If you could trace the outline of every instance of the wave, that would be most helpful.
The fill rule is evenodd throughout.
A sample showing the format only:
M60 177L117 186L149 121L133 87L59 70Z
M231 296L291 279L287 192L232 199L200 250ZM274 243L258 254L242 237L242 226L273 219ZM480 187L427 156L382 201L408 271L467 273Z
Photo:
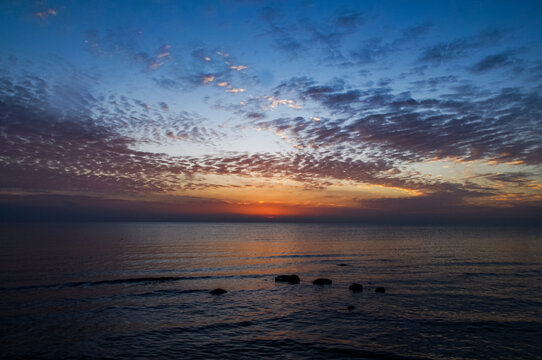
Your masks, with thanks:
M347 258L367 256L366 254L290 254L286 255L280 255L262 256L246 257L242 259L271 259L280 258L278 259L285 258L342 258L346 257Z
M193 276L174 276L152 277L142 277L113 279L109 279L94 281L83 281L71 282L60 284L33 285L14 287L6 287L0 288L0 291L19 290L41 289L54 288L60 289L61 288L65 288L88 287L106 285L133 284L156 283L173 282L187 280L223 279L254 278L272 277L272 275L266 274L254 274L246 275L240 274L242 275L215 275Z
M450 320L433 319L429 320L420 320L418 323L422 325L438 326L447 328L458 327L466 327L474 330L479 329L487 329L493 331L497 330L516 331L527 333L539 334L542 329L542 322L536 320L528 321L516 321L512 320L508 321L484 320L474 320L470 321L466 320Z
M124 297L145 297L166 296L175 296L183 294L187 294L203 292L205 292L206 293L210 291L206 289L188 289L184 290L172 289L161 289L163 290L158 290L150 292L143 293L137 294L130 294L122 296Z
M542 266L542 263L538 262L516 262L494 261L453 261L455 262L450 262L439 264L435 264L433 265L446 267L455 266L519 266L523 267L532 266Z
M287 339L275 339L257 338L249 340L222 341L205 342L192 346L184 342L179 342L168 349L168 353L160 354L164 357L172 357L182 350L183 358L232 359L277 358L322 359L350 359L355 358L359 359L402 360L426 360L430 358L404 355L386 351L373 351L343 346L338 346L325 342L317 343ZM157 342L170 334L166 330L155 333L135 334L119 337L109 337L109 341L122 343L123 338L144 338L148 336L155 337ZM252 325L250 320L231 324L232 327L243 327ZM175 332L176 329L168 329ZM182 345L182 349L176 347Z

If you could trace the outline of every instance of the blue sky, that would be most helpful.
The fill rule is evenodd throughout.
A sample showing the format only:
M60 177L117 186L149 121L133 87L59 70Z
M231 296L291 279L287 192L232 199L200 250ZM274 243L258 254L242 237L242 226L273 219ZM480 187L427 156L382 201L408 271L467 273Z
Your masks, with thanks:
M142 213L141 217L224 215L350 219L362 221L414 213L413 218L437 213L442 220L450 216L517 219L540 209L541 195L542 33L542 5L537 1L456 1L450 2L410 1L288 1L266 2L240 1L4 1L0 7L0 102L4 115L1 120L0 189L4 209L18 208L17 214L33 213L36 201L43 209L56 208L61 218L70 203L84 216L105 208L113 214Z

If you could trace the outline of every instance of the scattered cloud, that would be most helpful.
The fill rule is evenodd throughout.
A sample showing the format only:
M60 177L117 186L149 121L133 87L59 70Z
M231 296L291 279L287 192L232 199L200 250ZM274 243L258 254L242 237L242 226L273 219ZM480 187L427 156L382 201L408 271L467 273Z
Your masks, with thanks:
M36 15L38 17L42 19L45 19L51 16L55 16L57 15L57 11L51 8L49 8L49 9L37 12Z
M539 165L542 160L542 133L533 130L530 120L542 116L542 98L536 93L525 93L518 89L506 89L492 94L482 93L480 97L466 98L455 96L453 101L446 94L441 97L416 99L409 93L393 94L390 88L378 88L345 90L344 86L339 84L320 85L310 78L295 77L278 85L275 90L276 95L288 94L305 101L309 99L319 103L333 113L343 115L342 120L320 126L307 126L301 139L304 146L324 146L334 142L341 143L362 144L378 152L383 152L396 159L423 161L433 158L453 157L468 160L486 159L499 162L518 161ZM446 78L441 80L448 82L453 79Z
M215 77L214 75L205 75L204 77L203 75L202 82L204 84L206 84L214 81Z
M171 45L165 44L158 49L155 53L154 56L150 56L144 52L140 52L137 54L135 56L136 61L145 63L147 70L153 71L157 69L161 66L168 62L170 58L170 53Z
M297 104L295 100L287 99L278 99L272 96L265 96L264 98L270 102L268 104L260 105L261 108L265 110L270 110L275 108L280 105L286 105L290 108L297 110L301 109L301 105Z
M420 37L428 33L434 26L433 24L429 23L426 23L412 27L407 28L402 31L403 35L403 38L407 39L411 39Z
M470 51L494 45L501 41L506 34L506 32L501 30L492 30L483 32L475 36L461 38L451 41L438 43L425 48L418 60L423 63L429 63L433 65L439 65L444 62L448 62L468 55Z
M541 62L531 38L512 37L506 27L474 34L460 28L451 38L434 18L409 20L410 26L401 28L385 19L374 20L377 11L353 4L352 8L336 7L319 17L311 3L280 3L246 5L261 18L233 24L221 23L225 33L251 27L251 32L231 42L212 43L216 38L200 33L182 40L161 38L163 28L149 29L133 19L106 29L90 21L72 38L88 52L72 58L74 65L61 64L60 55L49 62L24 59L23 55L0 57L0 190L46 194L84 193L109 199L110 195L146 198L183 193L227 194L229 190L261 187L273 192L279 187L330 198L325 211L338 217L404 214L427 214L428 209L438 217L457 212L464 214L514 207L524 212L541 206L542 127ZM240 202L183 197L181 201L210 210L212 205L225 211ZM56 9L35 7L29 14L43 20L57 15ZM66 198L73 206L92 203ZM92 79L76 69L97 72ZM117 77L114 69L120 64L126 65ZM491 24L482 20L478 29ZM265 198L258 205L272 204ZM245 202L257 206L257 199Z
M480 73L512 65L516 62L513 57L513 52L509 51L506 51L495 54L488 55L479 61L470 68L471 72Z
M354 11L350 11L346 10L347 11L342 11L334 17L335 26L339 27L344 28L350 31L353 31L363 24L363 18L358 12Z

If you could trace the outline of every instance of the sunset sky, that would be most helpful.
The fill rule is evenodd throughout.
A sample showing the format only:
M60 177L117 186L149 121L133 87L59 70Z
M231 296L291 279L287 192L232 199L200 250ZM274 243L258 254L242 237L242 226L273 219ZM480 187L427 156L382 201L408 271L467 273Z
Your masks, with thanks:
M246 220L261 219L408 223L473 222L518 224L542 222L542 2L538 1L169 1L5 1L0 3L0 221L27 220Z

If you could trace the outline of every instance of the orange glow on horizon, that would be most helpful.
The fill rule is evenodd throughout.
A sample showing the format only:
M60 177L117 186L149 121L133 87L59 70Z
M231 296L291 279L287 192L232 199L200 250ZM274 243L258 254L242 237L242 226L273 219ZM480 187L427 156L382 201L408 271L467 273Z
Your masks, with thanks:
M239 214L246 215L262 216L263 217L272 218L280 216L293 216L306 215L308 209L303 209L296 206L285 204L272 204L258 201L257 203L241 204L235 206L234 212Z

